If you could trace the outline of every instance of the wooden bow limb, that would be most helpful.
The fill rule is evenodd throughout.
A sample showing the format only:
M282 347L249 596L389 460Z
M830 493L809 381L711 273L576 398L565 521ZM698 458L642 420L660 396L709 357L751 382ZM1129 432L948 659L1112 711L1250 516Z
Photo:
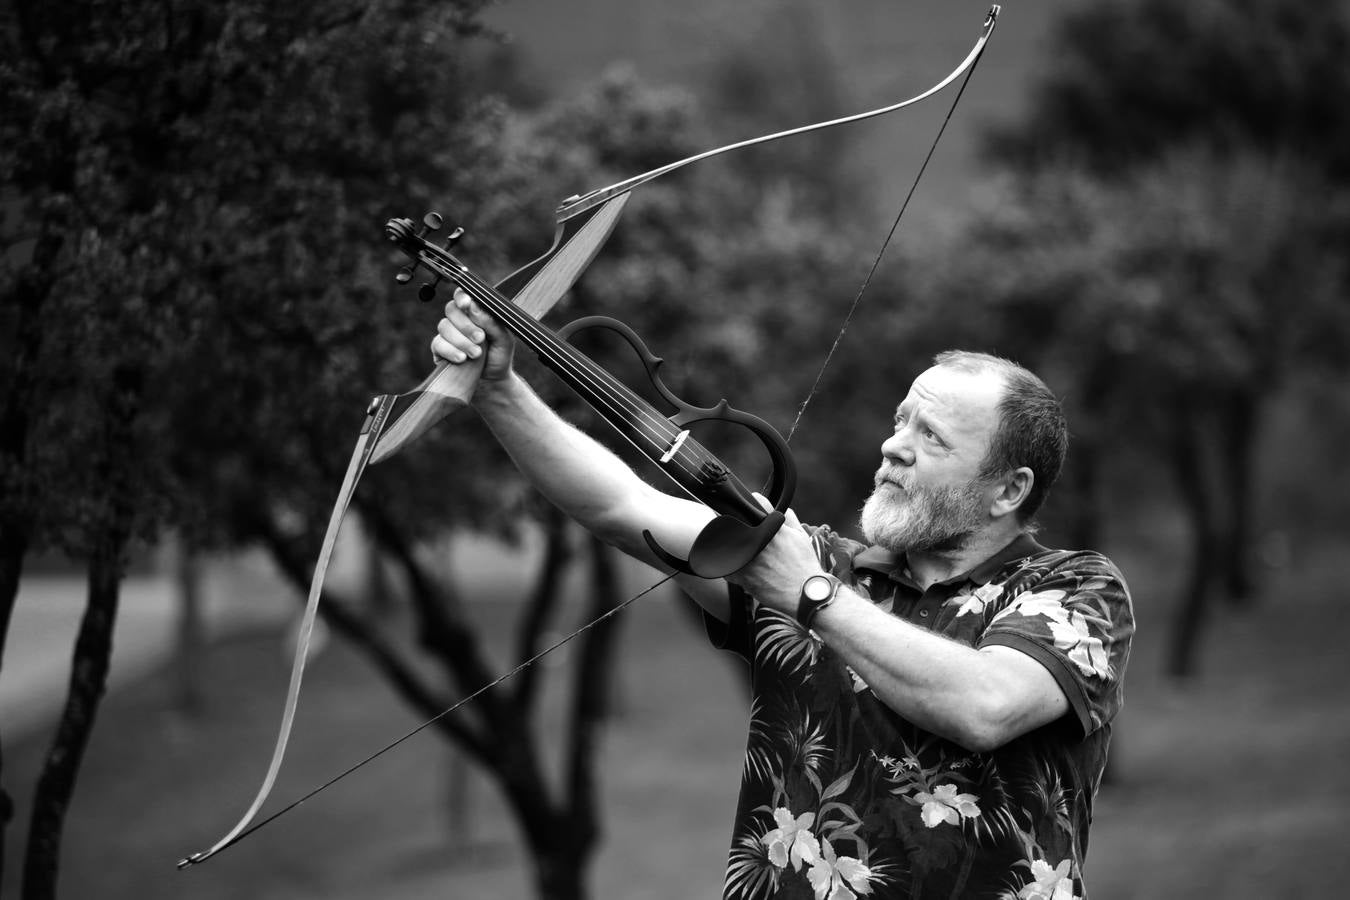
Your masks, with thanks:
M604 188L597 189L582 195L570 197L561 204L558 210L560 222L579 215L617 196L625 194L634 188L690 164L729 152L789 137L878 117L918 103L940 92L952 83L979 59L995 27L1002 6L995 4L989 10L976 43L961 63L941 81L914 97L876 109L785 130L744 140L706 151L672 162Z
M290 737L325 577L347 508L366 466L388 458L416 439L444 417L469 403L481 369L481 359L458 365L441 362L416 389L397 395L381 395L372 400L330 517L297 634L297 642L279 731L264 779L254 799L240 820L217 843L178 862L179 870L206 860L243 838L275 785ZM630 195L623 193L596 207L588 214L560 222L551 250L504 279L497 287L530 315L538 319L554 306L587 268L609 235Z

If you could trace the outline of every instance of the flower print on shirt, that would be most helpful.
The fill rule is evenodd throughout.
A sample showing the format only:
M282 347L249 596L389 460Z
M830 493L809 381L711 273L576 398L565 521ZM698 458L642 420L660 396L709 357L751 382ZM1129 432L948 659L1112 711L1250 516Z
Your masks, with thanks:
M946 606L961 604L956 613L957 617L968 615L983 615L987 605L998 600L1002 594L1005 587L1001 584L989 584L983 585L968 593L964 592L960 593L946 601Z
M1057 649L1062 650L1084 675L1106 679L1112 676L1109 657L1100 638L1095 636L1086 617L1078 610L1065 606L1063 601L1069 596L1065 590L1052 590L1043 592L1025 593L1015 597L1008 607L996 615L991 622L991 626L1008 616L1041 617L1045 619Z
M943 823L959 825L962 820L979 816L980 812L975 794L959 793L956 784L944 784L935 788L931 794L927 792L918 792L913 799L921 805L921 816L924 823L928 828L934 828Z
M1018 900L1081 900L1074 892L1074 883L1070 873L1070 860L1066 859L1053 869L1045 860L1036 860L1031 863L1033 882L1024 886L1017 894Z
M762 840L768 852L768 859L778 868L790 867L797 871L804 862L809 866L816 862L820 855L819 841L810 830L816 814L808 812L794 818L790 810L780 807L773 812L775 822L779 827L765 834Z
M856 858L845 856L837 856L829 840L824 838L821 842L821 856L811 867L807 874L814 896L814 900L852 900L861 895L871 894L871 869Z

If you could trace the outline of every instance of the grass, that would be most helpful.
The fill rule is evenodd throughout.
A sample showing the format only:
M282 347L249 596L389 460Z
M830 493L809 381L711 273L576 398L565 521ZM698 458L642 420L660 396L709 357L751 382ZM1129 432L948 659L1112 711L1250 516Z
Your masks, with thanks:
M422 734L201 867L178 873L175 860L214 841L244 809L262 775L279 714L287 666L280 633L268 628L213 645L204 661L211 689L206 714L190 719L174 711L170 672L146 678L107 697L70 812L63 847L63 898L254 898L258 900L530 896L528 863L509 817L490 786L475 772L467 772L468 791L451 787L462 766L438 736ZM1350 670L1339 561L1333 547L1269 574L1266 595L1251 612L1216 611L1206 642L1202 677L1180 688L1158 676L1172 577L1156 554L1117 554L1132 582L1141 626L1115 749L1118 776L1099 796L1087 872L1094 900L1168 897L1287 898L1338 896L1350 878L1350 856L1343 852L1350 815L1350 775L1343 763L1350 740L1350 710L1344 691ZM668 900L718 895L744 735L744 702L732 664L709 650L666 595L653 595L634 606L625 625L619 712L602 745L605 841L590 878L593 897ZM334 642L311 663L291 750L269 810L295 797L417 723L373 672L348 649ZM10 836L6 896L13 892L28 795L48 735L40 734L7 750L5 777L21 808ZM498 634L514 612L510 602L488 602L473 607L483 626ZM545 675L556 687L568 662L561 659ZM449 811L451 790L458 790L461 825Z

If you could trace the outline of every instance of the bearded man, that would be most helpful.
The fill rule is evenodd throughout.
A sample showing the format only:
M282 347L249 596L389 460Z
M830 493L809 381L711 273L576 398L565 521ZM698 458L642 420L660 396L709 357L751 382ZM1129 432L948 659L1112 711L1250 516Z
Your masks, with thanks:
M793 514L751 564L723 581L677 576L682 589L703 607L714 644L744 656L753 669L754 701L724 890L726 900L888 898L1085 898L1082 872L1094 797L1101 780L1134 627L1129 591L1116 567L1098 552L1050 550L1034 541L1034 517L1061 469L1068 433L1059 402L1037 375L1012 362L985 354L953 351L938 355L898 406L861 522L865 545L822 527L804 528ZM433 354L455 364L487 354L473 405L526 476L557 506L605 541L660 569L642 533L681 556L714 514L701 504L660 492L640 479L621 460L556 416L511 369L512 341L486 313L457 291L432 343Z

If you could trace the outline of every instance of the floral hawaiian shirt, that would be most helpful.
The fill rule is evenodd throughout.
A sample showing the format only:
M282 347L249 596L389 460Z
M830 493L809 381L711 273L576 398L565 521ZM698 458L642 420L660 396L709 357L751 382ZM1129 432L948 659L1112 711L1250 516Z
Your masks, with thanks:
M825 567L876 604L902 619L976 648L999 644L1024 652L1047 667L1070 701L1071 713L987 753L974 753L911 724L882 703L850 667L794 618L759 605L733 589L733 614L728 624L709 622L713 640L751 662L754 691L748 742L724 892L726 900L892 898L998 898L1002 900L1083 900L1082 871L1093 801L1105 764L1112 720L1122 703L1122 681L1134 627L1129 591L1115 565L1099 554L1045 549L1026 534L967 574L920 590L908 575L903 559L820 528L811 531Z

